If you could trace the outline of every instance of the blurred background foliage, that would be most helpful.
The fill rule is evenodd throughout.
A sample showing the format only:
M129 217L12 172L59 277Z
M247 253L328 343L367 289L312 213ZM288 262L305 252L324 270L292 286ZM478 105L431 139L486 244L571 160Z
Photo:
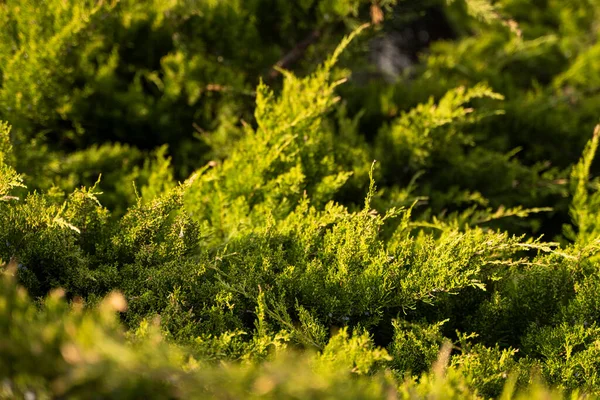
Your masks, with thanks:
M29 177L29 188L46 190L55 187L68 192L74 187L93 184L102 172L103 204L121 214L135 199L132 181L142 186L158 166L152 153L167 144L160 157L171 157L170 171L178 181L208 162L227 158L235 142L243 135L242 123L253 125L254 89L261 79L278 89L281 81L276 64L304 75L327 57L344 33L371 19L378 24L346 52L340 65L352 72L349 82L340 88L343 100L336 115L331 115L332 128L347 141L348 130L356 130L353 148L360 147L365 159L381 160L377 176L380 187L389 186L387 202L394 202L393 188L405 186L418 176L418 195L429 197L432 213L449 212L471 206L550 206L556 210L521 228L556 235L566 220L565 171L577 156L596 121L597 88L595 62L598 4L591 0L521 2L517 1L379 1L357 0L323 1L188 1L156 0L146 4L135 1L32 2L8 0L2 7L0 51L0 118L11 123L18 171ZM436 104L448 90L482 82L504 97L504 102L482 102L480 119L440 114L432 116L425 139L417 128L411 133L405 127L413 121L403 113L419 105ZM364 192L364 174L342 192L339 199L348 205ZM403 148L408 141L419 148L418 160L411 158Z

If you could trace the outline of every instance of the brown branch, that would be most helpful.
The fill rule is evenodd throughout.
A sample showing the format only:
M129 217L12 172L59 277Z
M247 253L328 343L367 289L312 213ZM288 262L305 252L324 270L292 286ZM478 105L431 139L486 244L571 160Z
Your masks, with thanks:
M273 67L269 73L268 78L273 79L277 77L280 73L276 68L281 68L286 69L297 61L302 58L308 47L319 39L321 35L321 31L317 29L313 31L302 41L295 45L295 47L282 57Z

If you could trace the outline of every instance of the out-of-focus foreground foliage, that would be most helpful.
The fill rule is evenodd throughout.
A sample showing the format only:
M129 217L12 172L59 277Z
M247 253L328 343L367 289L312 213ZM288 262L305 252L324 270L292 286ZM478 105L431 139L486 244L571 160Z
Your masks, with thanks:
M0 287L0 397L5 398L454 398L593 398L600 395L600 245L600 196L593 162L600 138L597 115L600 89L598 30L599 4L593 0L501 1L239 0L67 1L0 0L0 205L0 257L4 262Z

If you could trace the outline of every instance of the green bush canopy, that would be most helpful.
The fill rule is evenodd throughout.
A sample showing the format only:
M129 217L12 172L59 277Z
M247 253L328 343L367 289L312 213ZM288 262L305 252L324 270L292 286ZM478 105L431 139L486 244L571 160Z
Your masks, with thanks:
M594 159L600 140L600 2L593 0L0 0L0 398L331 399L589 399L600 395L600 183Z

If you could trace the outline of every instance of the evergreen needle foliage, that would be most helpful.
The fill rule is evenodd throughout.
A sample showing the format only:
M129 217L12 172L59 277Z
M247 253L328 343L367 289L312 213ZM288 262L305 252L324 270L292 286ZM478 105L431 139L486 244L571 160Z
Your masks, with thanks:
M600 138L597 116L597 3L584 0L529 2L523 0L387 1L348 0L268 1L63 1L0 0L0 119L0 181L0 398L158 398L547 399L587 399L600 397L600 191L593 164ZM433 37L413 55L412 66L391 79L379 79L363 57L367 43L385 39L395 24L415 25L434 12L453 31L441 40Z

